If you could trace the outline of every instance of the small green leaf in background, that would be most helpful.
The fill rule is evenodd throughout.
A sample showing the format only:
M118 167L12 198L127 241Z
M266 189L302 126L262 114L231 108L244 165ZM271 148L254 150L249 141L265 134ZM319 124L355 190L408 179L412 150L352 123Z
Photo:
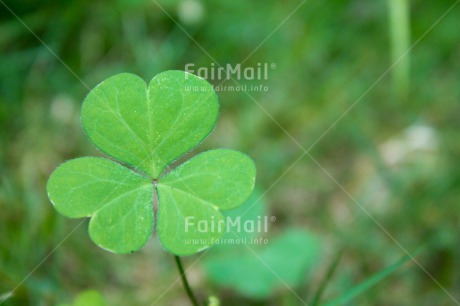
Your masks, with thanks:
M210 296L208 299L208 306L220 306L220 302L218 298L215 296Z
M259 241L268 233L262 232L258 232L257 230L251 231L247 231L243 230L239 231L232 227L228 233L226 230L220 238L220 243L210 250L204 260L205 262L207 258L217 258L222 252L226 259L230 255L237 257L242 253L246 253L247 249L242 242L254 241L255 240ZM266 216L266 203L261 190L256 187L250 197L241 205L233 209L222 211L224 218L234 221L239 219L242 228L244 223L249 222L256 224Z
M217 97L211 85L203 79L182 71L167 71L157 75L148 85L136 75L124 73L109 78L94 88L87 96L82 107L82 124L91 141L102 151L133 168L128 168L108 159L91 157L80 158L68 161L57 168L50 177L47 184L49 198L59 213L71 218L91 217L89 231L91 239L101 247L116 253L126 253L135 251L143 247L154 229L153 202L154 190L156 189L159 201L157 226L159 238L165 249L177 255L190 255L209 247L224 233L220 230L211 229L211 224L224 219L220 211L239 207L253 191L256 171L253 161L243 153L226 149L211 150L197 155L177 168L165 174L164 170L170 163L199 144L214 128L218 114L218 104ZM210 224L205 231L199 224Z
M257 247L253 245L244 246L238 249L238 253L232 252L221 252L217 255L206 259L204 263L205 270L210 279L217 284L231 288L243 295L254 298L267 298L272 293L274 289L283 288L284 284L294 288L300 286L307 276L308 271L318 263L320 248L318 239L308 232L301 229L290 229L276 237L271 239L267 245L262 247ZM247 248L251 248L253 252Z
M86 290L77 295L74 300L73 304L60 304L57 306L106 306L105 300L104 299L102 295L98 292L94 290Z
M239 206L230 210L226 210L222 212L223 216L232 220L240 219L241 225L245 222L251 222L255 224L266 216L268 217L266 211L266 207L267 207L265 199L263 196L263 192L259 189L255 188L253 193L246 202ZM223 234L222 239L255 239L260 238L267 233L260 233L256 231L243 231L237 232L234 231ZM221 244L212 251L217 251L222 247L226 253L229 246L225 244ZM266 225L270 227L270 224Z
M105 306L106 304L103 297L99 292L92 290L88 290L79 294L76 298L74 304L74 306Z

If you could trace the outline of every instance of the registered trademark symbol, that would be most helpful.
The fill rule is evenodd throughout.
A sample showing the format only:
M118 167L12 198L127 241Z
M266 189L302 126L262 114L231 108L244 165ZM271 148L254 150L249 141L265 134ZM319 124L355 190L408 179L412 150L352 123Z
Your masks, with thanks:
M271 222L275 222L276 221L276 217L275 216L271 216L270 219Z
M276 64L274 63L273 62L270 66L271 69L275 69L276 68ZM276 218L275 217L275 219L276 219Z

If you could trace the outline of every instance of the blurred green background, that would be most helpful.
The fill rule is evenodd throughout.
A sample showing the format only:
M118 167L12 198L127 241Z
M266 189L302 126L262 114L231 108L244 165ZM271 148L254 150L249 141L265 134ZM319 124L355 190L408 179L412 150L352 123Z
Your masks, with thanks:
M97 247L88 239L86 222L66 219L56 213L47 199L45 183L53 169L64 160L85 155L101 155L84 135L79 121L80 105L90 88L117 72L133 72L148 80L161 71L184 68L187 63L194 63L196 67L210 67L214 59L219 63L254 67L259 63L275 64L267 80L240 82L267 86L268 92L219 92L221 114L215 131L196 152L215 147L228 147L246 152L255 160L258 170L257 185L268 214L277 217L266 237L286 251L272 266L302 272L289 284L301 299L311 301L326 276L328 268L341 251L342 255L321 299L328 302L406 255L401 246L410 252L421 249L416 258L425 271L413 262L407 263L386 279L345 305L456 305L460 299L460 207L460 140L460 7L455 0L423 1L384 0L370 1L308 0L264 1L178 0L0 1L0 300L5 305L55 305L72 302L80 292L90 288L100 293L109 305L169 305L187 305L187 300L177 276L172 257L163 251L155 237L141 252L130 255L113 255ZM278 279L258 295L249 289L261 275L241 290L209 272L219 255L212 250L201 258L199 254L185 259L191 284L202 300L211 294L219 297L222 305L303 305ZM276 238L301 229L313 237L300 248L286 247ZM252 270L254 264L241 258L236 264ZM300 159L301 145L323 168L307 156ZM356 101L356 105L337 124L330 128ZM401 61L400 56L416 41L415 45ZM304 250L317 251L317 256L308 257ZM220 258L217 263L232 263ZM293 141L278 124L298 142ZM223 85L236 85L230 80Z

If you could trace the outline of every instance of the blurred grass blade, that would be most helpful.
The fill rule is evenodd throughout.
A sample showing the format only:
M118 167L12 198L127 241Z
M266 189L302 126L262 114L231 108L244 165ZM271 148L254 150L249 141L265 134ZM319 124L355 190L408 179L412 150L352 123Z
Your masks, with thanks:
M311 306L318 306L319 304L323 293L335 272L337 268L343 253L343 250L340 250L331 264L327 271L326 275L324 279L321 283L318 289L315 294L311 303Z
M391 43L391 63L393 64L397 63L392 71L392 80L394 89L397 97L403 101L408 97L410 78L410 54L406 53L410 47L410 23L409 0L388 0L389 12L389 27Z
M400 260L367 279L362 282L341 296L330 302L325 304L327 306L334 306L343 305L349 302L375 285L390 275L406 263L411 260L412 256L409 255L404 257Z

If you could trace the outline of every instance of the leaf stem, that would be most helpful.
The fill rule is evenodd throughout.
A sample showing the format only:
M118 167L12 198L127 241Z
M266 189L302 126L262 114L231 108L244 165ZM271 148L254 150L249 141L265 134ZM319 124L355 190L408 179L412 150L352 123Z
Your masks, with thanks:
M199 304L193 292L190 287L184 270L183 267L180 257L175 255L174 258L180 274L183 285L188 296L193 306L199 306Z

